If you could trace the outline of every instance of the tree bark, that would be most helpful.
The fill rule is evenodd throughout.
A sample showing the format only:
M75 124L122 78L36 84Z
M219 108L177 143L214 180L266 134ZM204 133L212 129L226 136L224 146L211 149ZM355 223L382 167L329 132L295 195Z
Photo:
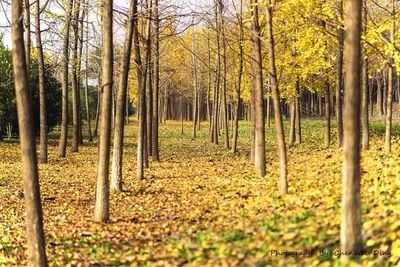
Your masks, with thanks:
M342 147L343 143L343 125L342 102L342 93L344 92L343 75L343 57L344 35L344 31L341 27L338 30L338 40L339 44L338 48L337 65L337 73L336 96L336 108L337 130L338 133L337 136L338 147ZM342 20L343 18L343 0L340 0L339 7L339 14Z
M69 58L69 35L73 5L73 0L69 0L67 6L66 17L64 29L65 30L64 34L63 47L63 59L62 66L63 70L62 85L62 115L61 132L59 146L59 157L63 158L66 154L66 150L68 130L68 80Z
M328 81L326 81L325 84L325 127L324 142L325 148L329 148L330 144L330 139L331 117L331 108L330 89L330 85Z
M33 119L33 112L32 99L29 87L29 77L24 48L23 27L21 18L22 14L22 1L12 0L12 22L11 26L12 36L12 44L13 48L12 55L14 76L16 97L19 129L22 163L22 168L24 184L24 192L26 216L27 234L28 266L38 266L42 267L47 266L47 259L45 249L45 245L41 204L36 149Z
M221 31L222 39L223 61L223 87L222 98L223 112L223 116L225 143L225 148L229 149L230 148L229 139L229 125L228 114L227 93L227 65L226 44L225 29L223 13L224 4L223 4L222 0L219 0L219 13L221 21Z
M31 29L30 20L30 1L28 0L24 0L24 23L25 39L24 37L25 45L25 52L26 62L28 74L30 73L31 50L31 36L30 27ZM30 94L32 94L30 87L29 90Z
M239 26L239 66L238 79L236 93L237 100L235 113L236 111L234 122L234 131L232 148L232 152L235 153L237 152L237 146L239 122L240 111L241 99L241 86L242 82L243 66L243 48L244 44L243 19L243 13L242 0L240 2L240 13L236 15L238 20Z
M368 59L366 55L366 49L362 47L362 52L363 56L362 63L362 82L361 105L361 118L362 140L362 150L369 150L369 130L368 97L369 93L368 82ZM366 8L363 8L363 14L364 28L363 30L366 34L367 27L366 25L367 21L367 17ZM365 0L362 2L366 5Z
M89 46L88 48L89 42L88 43L89 33L89 22L87 19L86 26L86 31L87 29L86 36L86 47L85 66L86 70L85 71L85 104L86 114L87 128L89 140L89 142L93 142L93 138L91 128L91 122L89 105L88 92L88 76L89 50ZM88 7L85 7L86 12L88 12Z
M140 179L144 179L145 147L146 114L146 74L145 68L142 63L141 54L141 50L139 42L139 35L138 28L138 26L134 27L134 32L133 39L134 37L135 56L135 60L138 80L139 110L138 115L139 117L137 143L137 177ZM148 34L150 31L150 20L148 20L147 28ZM137 20L137 16L135 16L135 25L137 25Z
M298 96L296 96L295 101L295 144L301 144L302 140L301 133L301 101L300 88L300 84L298 80L297 83L297 92Z
M275 59L275 48L273 32L273 25L272 23L273 11L271 3L271 0L269 0L270 5L267 9L267 14L268 40L269 58L270 66L271 88L274 106L275 120L276 131L278 144L279 160L280 178L279 183L280 193L285 195L288 191L287 178L287 166L286 149L282 116L280 106L280 99L278 85L276 68Z
M343 148L344 158L343 163L342 212L340 238L341 246L341 251L359 251L361 248L361 221L360 198L360 177L361 173L360 164L360 86L361 79L360 74L361 46L360 42L361 36L361 0L346 0L345 22L346 26L345 49L345 87L346 89L344 101L344 144ZM349 256L342 256L343 261L349 260Z
M79 105L78 99L79 97L78 86L78 38L79 40L78 33L78 25L80 5L80 0L76 0L74 4L73 13L73 19L72 26L74 35L72 53L73 51L72 60L72 107L73 127L73 131L71 152L78 152L79 144Z
M154 8L155 16L154 14L155 20L155 43L154 41L155 49L155 64L154 68L155 80L155 86L153 96L153 114L152 137L152 161L156 162L160 161L159 154L159 102L160 80L159 74L160 70L159 68L160 60L160 49L159 28L160 30L159 21L159 8L158 1L160 0L155 0L155 10Z
M220 28L218 16L218 5L219 4L215 3L215 12L216 42L217 47L216 52L216 63L215 80L214 95L213 104L212 117L213 121L212 126L212 141L214 144L218 144L218 124L219 98L220 76Z
M192 70L193 76L193 109L192 114L193 114L192 118L193 122L193 130L192 128L193 139L196 139L197 123L197 115L198 103L197 99L198 95L197 91L198 91L197 71L196 54L195 33L195 28L193 23L192 30L192 62L193 66Z
M39 103L40 123L40 150L39 163L47 163L48 159L48 153L47 148L48 144L47 137L47 126L46 103L45 75L44 57L43 54L43 50L41 38L40 17L41 12L40 7L40 0L36 0L36 11L35 15L36 27L36 43L37 57L38 67L39 89L39 99L40 105Z
M121 66L119 84L117 94L116 112L114 132L113 152L112 169L111 181L110 188L111 192L122 192L122 177L123 155L124 126L124 115L126 102L128 79L132 46L133 38L133 30L135 26L135 22L134 17L137 16L136 10L137 0L132 0L130 6L128 20L126 26L126 33L124 47L122 55L122 62Z
M294 145L295 141L295 116L296 110L295 112L296 107L296 103L295 96L293 96L290 101L290 122L289 139L289 144L290 146Z
M255 141L254 139L255 147L255 167L257 175L264 177L266 173L265 137L264 114L264 106L263 102L264 98L263 88L262 67L261 49L260 30L259 21L258 0L251 0L252 9L251 11L252 15L251 28L251 40L252 54L251 65L253 76L252 78L254 87L253 91L254 95L254 104L255 114L253 115L255 119Z
M103 51L102 60L102 64L101 111L100 124L98 162L96 194L95 219L98 222L107 222L109 219L109 180L108 182L109 170L110 144L111 126L111 105L112 97L113 75L113 17L112 13L113 9L113 0L103 0L102 9L102 25L103 42L102 47Z
M377 111L380 116L384 115L383 106L383 94L382 81L379 73L376 74L377 88Z
M385 141L385 150L387 154L391 153L391 142L392 120L392 111L393 101L394 81L395 71L393 65L394 61L392 57L391 56L388 66L388 77L387 81L388 87L386 109L386 118ZM396 28L395 21L395 0L392 0L392 13L391 42L394 43L395 37L395 32Z

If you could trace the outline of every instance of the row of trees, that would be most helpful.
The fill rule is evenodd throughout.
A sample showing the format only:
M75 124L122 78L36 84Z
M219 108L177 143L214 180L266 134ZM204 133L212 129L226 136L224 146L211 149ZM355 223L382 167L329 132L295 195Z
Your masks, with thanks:
M306 99L325 115L325 147L331 146L330 125L332 111L336 114L338 129L338 143L344 150L343 189L343 211L341 239L343 250L357 251L361 249L360 220L360 167L359 136L362 128L362 149L368 149L368 110L369 82L372 78L387 85L377 90L382 100L385 94L386 119L386 150L390 152L390 140L395 72L399 65L399 50L396 44L396 2L392 0L389 8L374 1L370 3L359 0L347 0L345 11L341 0L317 0L309 1L289 0L280 2L252 0L248 2L215 0L199 18L195 16L188 25L178 25L177 17L161 13L158 0L131 1L125 25L125 39L116 69L113 33L113 21L115 17L112 0L103 0L98 8L101 12L102 37L101 46L92 49L101 52L95 63L101 62L98 83L98 104L99 146L95 214L96 222L109 221L109 193L122 191L123 141L129 95L135 100L138 117L137 152L137 178L144 179L144 168L149 167L149 155L154 162L159 160L158 124L172 115L178 106L181 120L186 106L186 116L193 120L193 139L203 119L208 120L210 142L217 145L223 132L225 148L237 151L238 123L240 116L247 115L251 124L251 156L257 174L264 177L267 172L265 149L265 116L269 122L270 110L273 106L279 155L280 178L279 185L281 194L288 194L286 141L283 128L283 109L290 105L291 125L290 143L301 143L301 108ZM12 0L13 63L24 174L28 220L28 251L32 265L39 266L46 265L34 135L31 91L28 67L31 61L30 26L30 3L26 1ZM85 99L89 138L91 141L90 115L88 105L89 34L90 2L83 0L67 0L65 4L65 15L60 63L62 98L61 132L59 146L59 157L66 157L68 129L69 85L72 93L72 152L78 152L82 137L80 86L82 62L85 57ZM45 101L48 90L45 81L44 55L41 40L40 15L47 7L36 0L35 23L38 75L40 127L40 162L47 163L48 108ZM112 121L114 128L111 179L109 173ZM234 120L233 139L231 143L229 132L229 120ZM129 82L136 89L128 91ZM24 9L24 23L20 20ZM359 63L363 58L362 71ZM333 50L337 56L332 58Z

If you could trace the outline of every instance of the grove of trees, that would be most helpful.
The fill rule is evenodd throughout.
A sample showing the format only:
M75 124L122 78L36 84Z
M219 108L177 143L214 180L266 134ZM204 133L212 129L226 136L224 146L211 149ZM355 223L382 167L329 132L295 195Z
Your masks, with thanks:
M228 253L228 265L277 266L286 262L272 257L274 244L261 244L243 240L262 226L263 235L272 236L279 230L282 241L289 232L295 241L301 243L300 233L289 225L299 225L325 201L321 181L329 179L329 184L339 184L341 193L331 192L337 198L333 208L324 210L332 215L340 214L331 230L328 221L320 228L327 233L333 230L336 236L332 242L305 241L317 261L304 262L299 253L307 254L290 241L279 243L281 253L296 250L295 265L333 264L336 260L322 258L333 246L343 267L360 261L367 266L394 266L400 262L399 242L392 237L379 247L382 232L365 233L363 224L371 225L365 214L375 207L382 218L400 219L399 202L388 200L399 197L400 187L397 165L400 68L400 3L395 0L231 0L196 1L130 0L124 4L111 0L92 1L88 0L12 0L1 3L5 20L0 31L0 148L21 151L22 166L16 177L23 177L27 257L20 259L30 266L46 266L56 260L45 250L61 241L51 241L45 236L47 224L54 219L56 208L46 218L47 205L41 198L40 186L59 192L65 190L54 179L74 179L72 175L66 176L65 167L90 180L93 197L85 204L93 219L82 216L81 220L103 227L100 233L110 231L105 225L121 227L114 207L126 202L133 203L144 194L166 196L154 217L169 211L168 205L183 206L187 195L205 188L204 199L210 199L197 221L191 217L197 209L178 216L170 214L159 222L196 225L210 216L210 226L222 216L225 198L230 195L229 185L256 186L264 200L278 201L282 211L293 205L305 205L305 200L294 201L303 195L312 203L310 209L286 225L289 229L279 229L279 210L265 204L252 215L246 205L257 205L256 192L234 195L244 201L242 213L231 212L211 228L220 234L225 223L238 216L257 218L263 215L274 219L273 223L252 222L245 230L238 222L229 227L239 230L241 234L222 238L229 246L256 247L255 252ZM162 240L177 236L175 231L153 240L162 249L195 239L200 245L178 247L177 262L172 250L163 257L149 251L147 261L176 265L189 263L221 266L225 251L217 237L206 242L208 228L206 223L194 232L185 229L188 239L175 239L166 245ZM127 208L134 218L127 222L152 232L154 221L138 221L144 210ZM168 196L169 181L161 174L166 170L171 170L169 175L186 181L173 197ZM375 193L383 179L389 191L374 195L385 200L376 204L369 203L366 192ZM310 167L317 154L318 169L314 177L306 177L303 172ZM0 240L0 257L4 256L6 266L13 255ZM11 184L5 174L0 180L0 200L6 196L7 189L2 184ZM80 162L95 158L96 178L89 170L92 166L79 166ZM231 175L238 175L238 180L220 180L232 165ZM213 185L222 183L223 192L214 200ZM395 237L400 230L399 224L385 225ZM205 185L196 178L211 174L214 180ZM86 189L70 182L79 199ZM5 151L0 172L12 163ZM341 180L328 173L340 165ZM144 264L136 254L127 264ZM302 192L298 183L313 183L308 190ZM110 263L105 255L102 261L87 264L106 265ZM214 150L212 154L199 153L201 147ZM192 179L191 189L184 193L186 182ZM377 256L368 265L364 255ZM379 171L376 181L365 178ZM207 243L211 243L196 255L195 250ZM87 229L80 237L95 236ZM56 168L53 176L41 175ZM247 164L252 167L251 175L245 171ZM119 249L117 244L104 255ZM211 252L222 248L222 255ZM139 246L137 253L150 244ZM202 166L204 156L209 167ZM263 181L272 181L267 189ZM65 256L62 264L71 263ZM157 190L145 191L158 185ZM320 238L334 238L327 234Z

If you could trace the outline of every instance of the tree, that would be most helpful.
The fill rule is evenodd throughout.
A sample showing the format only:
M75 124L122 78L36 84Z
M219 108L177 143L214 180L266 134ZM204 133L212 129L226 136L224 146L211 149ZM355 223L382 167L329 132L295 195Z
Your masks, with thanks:
M251 32L252 54L251 63L253 83L254 87L253 91L254 107L255 112L253 116L255 120L255 137L254 141L255 147L255 166L257 175L264 177L266 173L265 139L264 112L264 98L263 85L262 70L261 47L258 4L258 0L251 0L252 10Z
M343 143L343 124L342 92L344 91L343 74L343 57L344 35L344 31L342 27L339 27L337 31L338 46L337 59L337 71L336 94L336 107L337 129L338 133L337 135L338 147L342 147ZM343 19L343 0L339 0L339 15L340 19Z
M22 16L22 1L12 0L12 26L13 62L13 68L15 80L15 86L19 127L20 137L20 142L23 168L24 190L27 230L28 265L33 266L47 266L47 259L45 249L45 245L43 225L42 210L40 198L40 194L36 148L33 123L33 112L32 101L29 88L29 76L27 71L26 58L24 47Z
M362 150L369 150L369 125L368 102L368 97L369 93L368 82L368 57L366 54L366 50L367 49L363 48L362 71L362 82L361 105L361 118L362 140ZM364 0L363 17L363 25L364 23L363 31L366 32L367 30L367 18L366 1Z
M342 177L343 177L342 202L342 213L340 237L342 251L359 251L361 248L361 221L360 198L360 178L361 174L360 163L360 99L361 71L360 67L361 53L361 0L348 0L346 3L345 18L346 32L344 57L345 55L345 87L346 89L344 97L344 140L343 153L344 155ZM344 261L348 260L348 256L341 256Z
M242 83L243 65L243 45L244 40L243 25L243 13L242 0L240 0L240 13L237 14L237 18L239 26L239 43L238 41L239 49L239 65L238 78L236 92L237 96L236 111L234 123L234 131L232 149L233 154L237 151L238 127L239 117L240 113L241 97L241 87Z
M146 122L146 76L143 64L142 64L140 43L139 42L139 32L137 24L138 19L135 15L135 24L133 36L134 40L135 56L135 63L137 72L138 86L138 117L139 115L138 122L137 147L137 177L140 179L144 179L144 172L145 152L144 154L146 138L145 140ZM148 20L148 32L150 27L150 20ZM137 6L135 6L135 14L137 11Z
M388 76L387 80L388 88L386 104L387 105L386 110L386 118L385 141L385 149L386 153L391 153L391 143L392 121L392 114L393 98L394 84L394 80L395 72L393 64L394 64L393 56L391 54L388 64ZM394 43L395 39L396 26L395 23L396 15L396 11L395 6L396 8L395 0L392 0L392 10L391 14L392 18L391 21L392 23L390 31L390 37L391 43Z
M73 52L72 59L72 104L73 130L72 143L71 152L78 152L79 144L79 122L80 118L79 113L79 87L78 72L79 72L78 68L79 64L78 48L79 31L78 30L79 26L78 26L80 6L80 0L74 0L73 17L72 23L73 33L73 37L74 35L72 51Z
M71 16L73 4L73 0L68 0L67 7L66 16L64 29L63 46L62 77L62 118L60 139L59 146L59 157L65 157L66 153L67 138L68 132L68 72L69 66L68 68L69 60L69 35L71 20Z
M128 76L129 72L131 54L133 38L133 30L136 25L134 18L138 14L134 13L137 0L132 0L130 6L128 20L126 26L126 33L124 47L122 54L122 61L119 82L119 87L117 92L116 111L114 134L113 157L112 166L111 187L111 191L118 192L122 191L122 174L123 152L124 121L124 116L127 93Z
M111 107L112 95L113 73L113 29L112 25L113 21L113 0L103 0L102 5L102 28L103 38L102 49L103 53L102 58L102 66L101 107L99 141L97 182L96 191L95 220L99 222L107 222L109 219L109 180L108 182L109 170L110 144L111 126Z
M288 189L287 188L287 168L286 149L284 133L282 117L280 106L280 100L277 77L275 58L275 45L273 33L273 26L272 22L273 16L273 6L270 0L269 1L269 5L267 8L268 45L269 53L270 68L269 75L271 79L271 89L273 100L274 109L275 117L275 122L278 145L279 160L280 176L280 181L279 185L281 194L286 194Z
M36 21L36 42L37 56L39 76L39 88L40 110L40 155L39 159L41 163L47 163L47 157L48 159L47 150L47 125L46 104L45 73L44 75L45 68L42 44L41 38L40 17L41 11L40 4L40 0L36 0L36 11L35 15Z
M155 49L155 58L154 75L155 85L153 95L153 109L152 142L152 160L157 163L160 159L159 154L159 132L158 128L159 124L159 102L160 80L160 37L159 39L160 31L159 5L159 0L155 0L154 14L155 32L155 39L154 43Z

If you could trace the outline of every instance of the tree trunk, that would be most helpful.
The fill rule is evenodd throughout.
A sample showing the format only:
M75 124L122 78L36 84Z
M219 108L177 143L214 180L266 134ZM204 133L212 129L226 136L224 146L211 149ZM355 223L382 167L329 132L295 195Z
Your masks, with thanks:
M385 150L387 154L391 153L391 142L392 120L392 111L393 101L394 81L395 71L393 65L394 61L391 57L390 60L388 68L388 77L387 81L388 87L387 97L386 118L385 142ZM392 0L392 15L391 42L394 43L395 37L395 32L396 28L395 21L395 0Z
M195 28L193 23L192 30L192 59L193 69L192 67L193 75L193 109L192 114L193 114L192 118L193 122L193 139L196 139L197 121L197 108L198 110L197 92L198 88L197 87L198 83L197 78L197 73L196 54L195 34Z
M146 122L146 73L145 68L142 63L141 56L141 50L139 42L139 36L138 27L134 27L134 33L135 59L138 80L139 110L138 114L139 118L139 123L137 139L137 177L140 179L144 179L145 150L145 146L146 138L145 140ZM147 38L150 38L149 35L151 25L150 23L150 19L148 19L147 24ZM137 16L135 16L135 22L137 22ZM151 0L147 1L151 4Z
M38 70L39 86L40 118L40 150L39 163L47 163L48 159L47 144L48 143L47 138L47 126L46 103L45 75L44 57L43 54L43 50L41 38L40 17L41 12L40 9L40 0L36 0L36 11L35 15L36 25L36 46L37 54Z
M66 153L67 138L68 132L68 77L69 55L69 35L73 5L73 0L69 0L67 6L64 34L63 47L63 59L62 66L63 70L62 85L62 113L61 132L59 146L59 157L65 157Z
M235 153L237 152L238 129L240 111L241 99L240 101L241 93L241 87L243 68L243 45L244 40L243 25L243 19L242 14L243 16L242 0L240 2L240 12L237 16L239 27L240 32L239 33L239 65L238 80L236 92L237 99L234 123L234 131L232 148L232 152Z
M75 1L73 15L73 20L72 25L74 36L72 53L73 51L72 60L72 104L73 126L73 131L71 152L78 152L79 142L79 104L78 100L79 96L78 79L78 38L79 40L78 33L78 25L80 5L80 1Z
M275 48L273 32L273 26L272 22L273 12L271 2L270 0L270 5L267 9L268 42L269 56L270 66L271 88L272 95L273 99L276 131L278 144L279 158L280 178L279 185L281 194L286 194L288 190L287 179L287 166L286 149L282 116L280 106L280 99L278 85L276 68L275 61Z
M218 118L219 102L219 98L220 76L220 28L218 16L218 6L216 2L215 5L215 13L216 41L217 48L216 53L216 61L215 82L214 94L212 116L213 121L212 128L212 141L214 144L218 144Z
M384 114L383 109L383 95L382 82L379 73L376 74L377 88L377 110L378 114L382 116Z
M263 89L262 66L261 49L260 30L259 21L258 0L251 0L252 9L251 34L252 57L251 61L251 65L253 76L252 78L254 87L253 91L254 95L254 106L255 114L253 115L255 122L255 136L254 140L255 148L255 167L257 175L264 177L266 173L265 137L264 114L264 106L263 102L264 96Z
M219 13L221 21L222 46L223 52L223 93L222 98L223 112L223 116L225 143L225 148L229 149L230 148L229 139L229 125L228 114L227 93L227 63L226 46L225 27L224 23L223 10L224 6L222 0L219 0Z
M343 55L344 35L344 31L341 27L338 30L338 40L339 44L338 48L337 67L337 73L336 96L336 112L337 126L337 130L338 134L337 135L338 147L342 147L343 143L343 125L342 102L342 94L344 90L343 77ZM343 0L341 0L339 4L339 14L342 20L343 18Z
M330 89L330 85L328 81L326 81L325 84L325 125L324 142L325 148L329 148L330 144L330 138L331 118L331 108Z
M360 177L361 173L360 164L360 152L359 148L360 142L360 84L361 79L360 74L361 47L360 43L361 27L361 0L347 0L346 5L345 21L346 27L345 54L345 85L346 91L344 99L344 136L343 155L344 153L343 167L342 212L340 238L342 251L355 252L361 250L361 222L360 199ZM342 256L343 261L349 260L349 256Z
M153 97L153 114L152 137L152 161L156 162L160 161L159 156L159 129L158 131L159 123L159 97L160 83L159 70L160 52L159 41L160 43L159 36L159 8L158 1L160 0L155 0L155 58L155 64L154 69L155 73L155 85Z
M136 13L137 0L132 0L130 6L129 15L126 27L126 33L120 73L119 86L117 93L116 114L115 122L113 150L112 171L110 190L113 192L122 192L122 177L123 155L124 124L124 115L126 102L128 79L133 38L133 30L136 25L134 18L138 14Z
M11 26L12 36L12 44L13 48L12 55L14 76L19 128L20 142L22 161L22 168L24 184L24 192L26 215L27 234L28 266L38 266L42 267L47 266L43 225L42 210L41 204L36 149L34 127L32 99L29 87L29 77L24 48L23 27L21 18L22 14L22 1L12 1L12 22Z
M109 180L108 182L109 170L110 144L111 126L111 105L112 97L113 75L113 29L112 25L113 21L113 17L112 13L113 7L113 0L103 0L102 15L102 25L103 42L102 49L103 53L102 58L102 63L101 112L100 123L98 162L98 166L96 192L95 219L98 222L107 222L109 219Z
M362 149L364 150L368 150L369 148L369 134L368 101L369 90L368 85L368 59L365 54L367 49L363 48L362 49L363 56L362 65L362 82L361 105L361 118L362 140ZM367 17L366 8L364 8L363 11L364 28L364 32L366 32L367 28L366 29ZM365 1L364 4L365 6Z
M88 48L89 42L88 43L89 33L89 22L87 19L86 26L87 31L86 36L86 49L85 66L86 70L85 71L85 104L86 114L87 128L89 140L89 142L93 142L93 138L91 128L91 122L89 105L88 92L88 76L89 50L89 46ZM88 11L88 7L86 5L85 9L87 13Z
M25 39L24 37L25 45L25 52L26 62L28 74L29 76L30 71L31 51L31 45L30 18L30 1L28 0L24 0L24 25ZM29 93L32 94L30 87L29 89Z
M294 145L295 139L295 114L296 104L295 97L292 97L290 101L290 122L289 139L289 144L290 146Z
M297 92L298 96L296 96L295 101L295 143L297 144L301 144L302 140L301 135L301 105L300 86L299 81L297 81Z

